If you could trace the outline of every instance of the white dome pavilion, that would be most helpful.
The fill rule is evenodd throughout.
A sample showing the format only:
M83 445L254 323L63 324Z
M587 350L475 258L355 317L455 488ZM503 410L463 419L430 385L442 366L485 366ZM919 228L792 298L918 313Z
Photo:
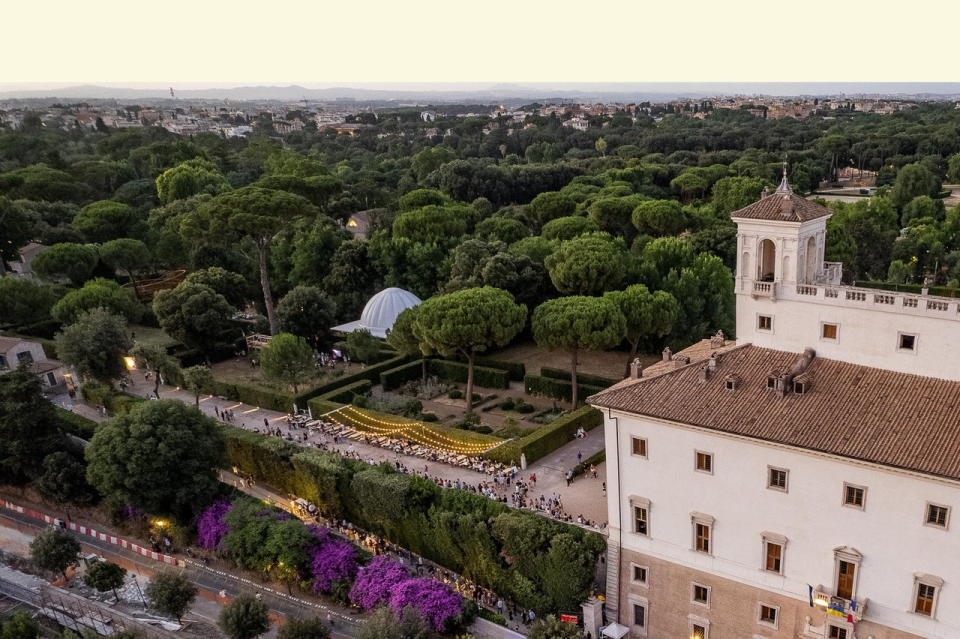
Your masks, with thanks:
M365 306L359 320L336 326L332 330L345 333L350 333L357 330L366 329L374 336L385 339L387 331L391 329L397 317L403 311L418 305L422 302L417 296L403 289L392 287L383 290L372 296Z

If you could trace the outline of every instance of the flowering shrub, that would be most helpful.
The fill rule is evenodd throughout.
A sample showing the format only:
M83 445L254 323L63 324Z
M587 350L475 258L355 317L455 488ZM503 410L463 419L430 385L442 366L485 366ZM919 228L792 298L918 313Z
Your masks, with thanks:
M379 604L388 602L394 587L398 584L409 579L409 575L403 565L384 556L379 556L372 559L369 564L360 569L349 595L350 601L366 610L370 610Z
M314 592L329 592L335 581L346 580L352 580L357 571L357 555L355 549L350 543L333 537L326 529L314 526L309 527L318 541L309 551L310 563L310 572L313 579L313 584L312 588Z
M394 587L388 604L395 614L400 615L406 606L410 606L419 612L422 617L426 620L434 631L441 632L445 629L448 620L460 614L463 602L462 597L445 584L439 581L429 578L413 578L402 582Z
M229 531L227 524L224 517L233 507L230 503L222 500L213 503L200 514L197 520L198 540L198 545L203 548L211 549L219 546L224 537Z

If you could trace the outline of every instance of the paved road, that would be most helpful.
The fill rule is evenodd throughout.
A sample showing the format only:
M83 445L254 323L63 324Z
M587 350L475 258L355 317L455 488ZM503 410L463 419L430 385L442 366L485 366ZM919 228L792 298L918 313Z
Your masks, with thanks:
M200 599L194 611L199 617L212 622L211 608L207 602L214 602L220 607L241 594L260 594L275 619L325 617L327 610L334 614L335 624L333 631L335 637L353 638L359 635L360 622L347 611L292 597L279 596L256 584L229 574L197 566L184 568L185 575L198 587ZM147 576L153 575L163 565L131 551L91 537L76 535L84 551L95 553L123 566L135 574ZM0 512L0 534L6 529L12 529L31 536L45 529L47 525L36 519L3 508ZM218 594L226 590L226 598Z

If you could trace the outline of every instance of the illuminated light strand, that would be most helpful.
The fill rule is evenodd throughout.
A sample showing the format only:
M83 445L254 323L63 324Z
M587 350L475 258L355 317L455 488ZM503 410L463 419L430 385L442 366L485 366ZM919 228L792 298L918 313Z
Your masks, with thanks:
M360 416L377 423L390 426L407 427L419 426L426 429L426 424L419 422L391 422L378 419L360 412L354 408L349 406L344 408ZM460 445L473 446L490 447L485 443L469 442L465 440L460 440L447 437L435 431L430 431L432 435L443 440ZM490 446L495 445L493 441Z
M465 455L482 453L501 445L503 441L487 443L472 443L461 441L446 437L426 428L425 424L417 422L399 423L392 424L393 428L380 428L367 423L351 415L345 415L341 409L327 414L333 421L342 426L357 430L370 429L383 435L392 434L399 434L412 441L419 444ZM390 424L353 410L359 417L382 423ZM338 414L343 420L351 423L345 424L333 416Z

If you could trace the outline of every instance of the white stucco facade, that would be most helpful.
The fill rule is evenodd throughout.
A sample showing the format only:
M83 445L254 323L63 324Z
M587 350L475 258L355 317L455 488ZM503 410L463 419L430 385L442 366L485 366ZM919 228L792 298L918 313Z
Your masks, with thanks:
M955 508L960 505L960 483L830 456L605 409L605 424L610 540L620 540L622 551L633 551L789 597L806 604L810 585L832 591L836 585L835 548L850 547L863 555L856 578L855 599L867 599L863 620L925 637L941 639L960 637L960 527L960 519L943 529L925 525L926 505L931 502ZM912 612L916 574L935 576L944 579L934 619ZM763 533L785 536L782 576L763 570ZM713 517L713 551L709 554L694 550L691 512ZM631 502L638 498L648 505L648 536L633 532ZM843 505L844 483L866 488L863 510ZM766 487L770 466L789 472L786 492ZM696 451L713 454L713 473L695 470ZM631 454L633 436L646 440L646 458ZM761 627L723 636L765 635ZM812 607L810 615L824 620L824 612Z
M811 346L823 357L902 372L960 381L960 299L844 286L839 283L841 265L823 262L827 216L804 223L734 219L738 224L738 266L736 275L737 317L737 341L764 347L799 352ZM902 348L901 335L913 336L913 349ZM824 337L824 324L833 326L836 337ZM774 249L764 254L763 245Z

